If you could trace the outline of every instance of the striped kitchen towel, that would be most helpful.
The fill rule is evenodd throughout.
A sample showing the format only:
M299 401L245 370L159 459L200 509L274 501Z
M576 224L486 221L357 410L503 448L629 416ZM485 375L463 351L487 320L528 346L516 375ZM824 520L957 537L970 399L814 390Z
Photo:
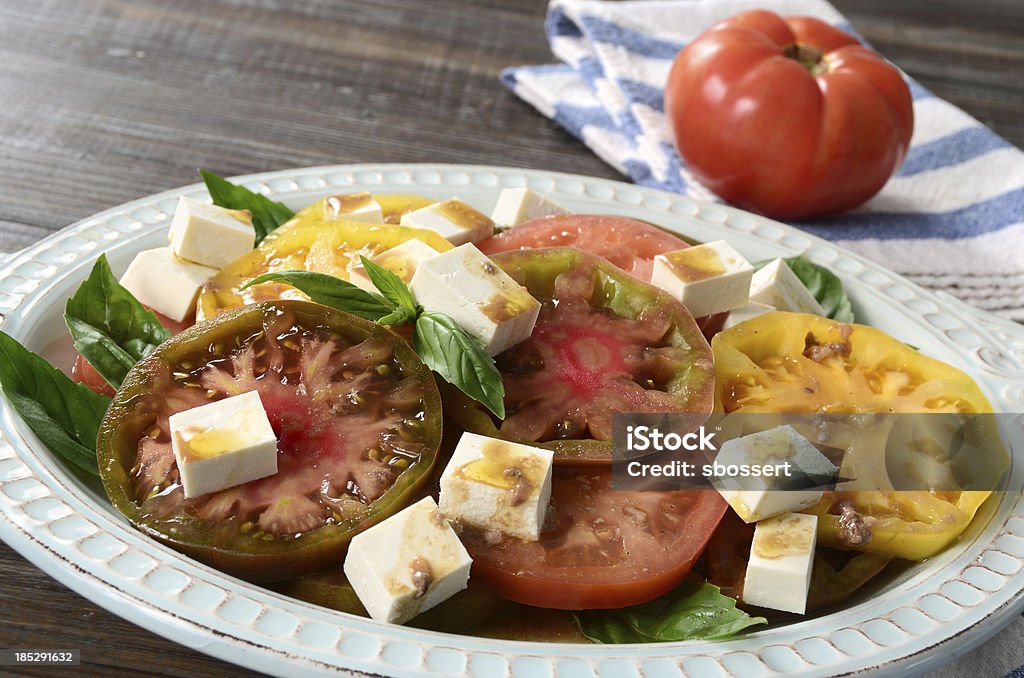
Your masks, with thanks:
M837 242L932 289L945 290L971 304L1024 322L1024 154L961 110L911 81L915 116L913 141L904 165L877 196L861 208L837 217L794 225ZM506 69L501 78L516 94L574 134L604 160L638 184L670 190L708 201L716 198L693 178L675 153L663 107L663 88L672 60L681 47L714 22L749 9L765 6L782 14L814 15L850 31L846 20L825 0L632 0L614 3L597 0L552 0L545 25L552 50L562 63Z

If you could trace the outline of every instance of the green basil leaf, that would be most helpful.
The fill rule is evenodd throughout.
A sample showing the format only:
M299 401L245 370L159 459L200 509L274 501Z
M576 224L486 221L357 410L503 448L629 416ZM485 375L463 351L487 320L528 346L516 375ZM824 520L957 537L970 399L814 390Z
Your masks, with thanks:
M361 260L364 268L371 281L383 295L387 299L397 308L410 310L414 315L417 311L417 305L410 290L398 275L362 256Z
M252 215L255 234L254 247L279 226L293 217L295 213L282 203L274 201L264 195L256 193L244 187L233 183L209 171L200 168L199 172L203 179L215 205L230 209L249 210Z
M674 590L651 602L622 609L581 611L573 613L578 629L592 642L610 644L722 639L730 637L751 626L768 623L764 617L753 617L736 607L736 600L721 594L719 588L701 579L690 577Z
M414 335L414 347L426 365L470 397L482 403L501 420L505 417L503 380L492 357L488 355L481 343L469 335L449 317L440 313L422 312L416 320Z
M405 307L399 307L387 315L376 320L377 323L383 325L399 325L414 321L418 315L416 309L409 309Z
M110 403L110 399L74 382L39 356L29 351L6 333L0 332L0 387L14 408L34 432L54 453L77 468L91 475L98 476L95 446L100 423Z
M160 322L155 314L147 309L114 278L105 255L101 255L87 278L68 301L65 308L65 320L78 351L112 387L119 388L125 376L134 364L147 356L160 344L170 338L170 333Z
M841 281L836 275L826 268L816 264L802 256L784 259L788 266L801 281L823 308L827 317L846 323L852 323L855 319L850 300L844 289Z
M264 274L246 283L241 289L268 282L285 282L299 289L313 301L369 320L376 321L389 317L394 309L383 297L366 291L353 284L330 275L302 270L291 270Z

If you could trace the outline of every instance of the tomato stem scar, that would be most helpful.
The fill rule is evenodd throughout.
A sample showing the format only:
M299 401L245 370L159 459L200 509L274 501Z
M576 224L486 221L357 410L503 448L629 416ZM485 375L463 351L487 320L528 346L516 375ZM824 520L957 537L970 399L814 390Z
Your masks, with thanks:
M808 70L813 75L817 75L826 70L826 65L824 59L824 52L820 49L809 45L797 43L792 43L784 48L783 55L788 58L796 60Z

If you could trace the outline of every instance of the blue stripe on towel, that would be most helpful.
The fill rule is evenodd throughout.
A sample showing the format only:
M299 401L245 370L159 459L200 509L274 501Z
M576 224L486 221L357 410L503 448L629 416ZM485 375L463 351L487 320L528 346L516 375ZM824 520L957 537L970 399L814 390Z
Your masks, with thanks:
M606 43L627 49L634 54L648 58L673 59L683 46L684 42L678 41L662 40L649 35L595 16L586 15L581 17L580 24L584 35L592 41Z
M583 34L578 25L572 19L567 16L562 8L553 5L546 19L545 24L545 29L548 36L580 38Z
M639 81L620 78L616 81L620 88L626 95L633 102L645 105L659 112L664 110L664 92L660 89Z
M975 203L959 209L940 213L905 213L859 212L832 218L827 222L806 222L798 225L810 232L827 239L857 240L862 239L928 238L959 239L990 233L1024 221L1024 186L981 202Z
M580 74L586 79L588 83L592 84L604 77L604 68L600 61L594 58L587 58L580 59L576 67Z
M614 130L618 129L607 112L602 106L578 106L566 103L559 103L555 110L555 120L571 131L576 136L580 139L582 127L589 125Z
M630 160L625 163L625 167L627 172L634 182L640 185L655 185L659 187L663 186L662 182L656 182L653 178L650 168L647 164L639 161Z
M912 148L897 175L902 176L910 176L923 172L959 164L994 150L1010 147L1010 144L989 130L982 127L971 127Z

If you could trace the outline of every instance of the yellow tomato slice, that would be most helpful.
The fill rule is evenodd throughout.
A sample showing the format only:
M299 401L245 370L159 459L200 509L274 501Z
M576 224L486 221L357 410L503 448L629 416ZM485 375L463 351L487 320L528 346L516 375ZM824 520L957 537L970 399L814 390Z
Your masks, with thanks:
M992 413L992 407L973 379L958 369L924 355L876 328L842 323L816 315L777 312L765 314L716 335L712 342L716 372L716 412L770 413ZM827 493L812 511L819 515L819 543L825 546L863 551L918 561L943 550L965 530L990 491L898 491L886 488L884 464L874 463L862 456L852 477L859 479L853 487L883 488ZM852 508L870 527L871 539L863 544L852 544L839 523L844 505ZM861 446L870 447L873 437L885 432L861 432Z
M286 270L308 270L332 275L347 280L352 266L359 263L360 255L369 257L414 238L418 239L440 251L451 249L452 245L436 232L394 225L403 213L433 203L430 199L406 195L381 195L375 197L382 206L387 224L377 224L324 219L324 200L313 203L273 232L254 250L228 265L206 283L200 293L197 308L197 320L201 321L226 310L257 302L278 299L306 299L304 295L292 286L281 283L268 283L244 290L240 289L245 283L264 273Z
M372 196L382 208L385 223L398 224L402 215L408 212L413 211L434 203L434 200L422 196L406 194L381 194ZM329 196L316 201L301 210L287 223L298 222L316 222L323 221L327 216L326 205Z

